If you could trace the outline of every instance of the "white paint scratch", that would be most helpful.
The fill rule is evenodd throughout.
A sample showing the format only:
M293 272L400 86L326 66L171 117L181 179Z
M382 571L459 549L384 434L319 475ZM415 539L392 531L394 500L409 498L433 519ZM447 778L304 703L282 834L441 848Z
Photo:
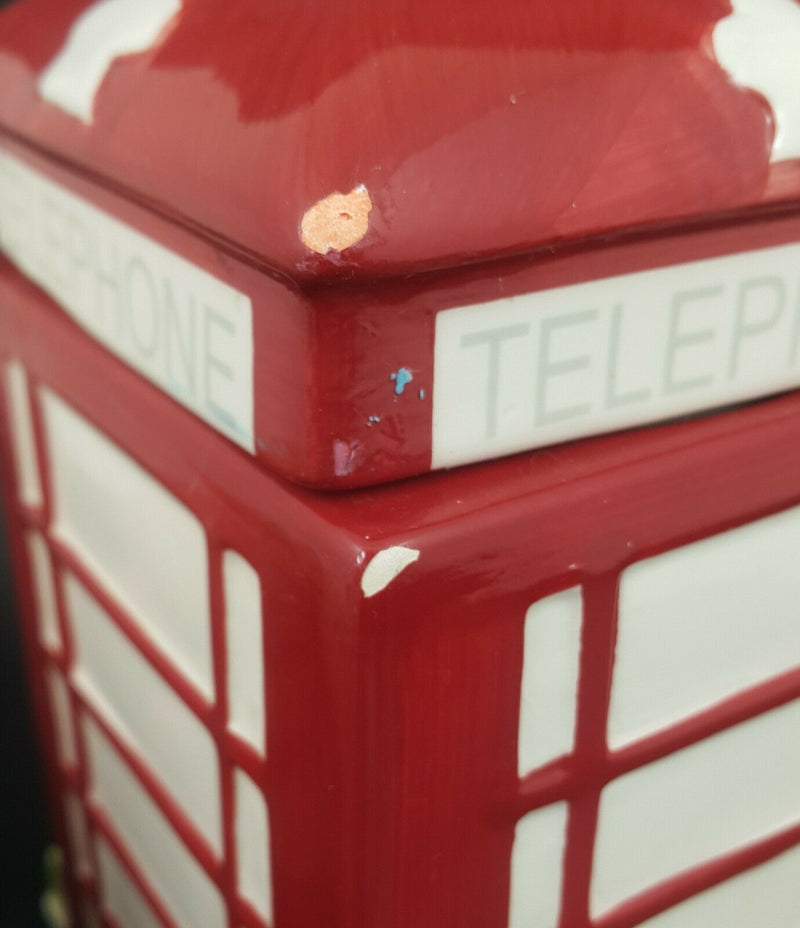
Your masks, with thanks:
M382 591L407 567L418 560L421 551L403 546L394 546L379 552L372 558L365 569L361 579L361 586L364 596L368 598Z
M772 108L776 124L771 160L776 161L800 157L800 22L800 4L795 0L732 0L733 13L719 22L712 35L716 58L738 84L754 89L764 96Z
M121 56L145 51L155 43L165 28L181 9L181 0L100 0L87 8L75 21L64 45L39 78L38 91L44 99L87 124L92 122L95 96L115 59Z

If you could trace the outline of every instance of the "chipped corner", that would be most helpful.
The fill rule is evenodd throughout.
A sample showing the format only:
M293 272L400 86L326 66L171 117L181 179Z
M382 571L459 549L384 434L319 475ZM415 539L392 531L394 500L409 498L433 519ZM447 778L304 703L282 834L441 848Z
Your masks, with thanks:
M361 461L363 455L361 442L357 441L346 442L337 438L333 443L333 468L335 477L343 477L350 476L358 467Z
M331 251L340 252L358 243L367 233L369 226L369 217L374 205L366 188L363 184L356 187L348 193L335 192L317 202L306 211L301 221L300 230L301 241L310 249L319 254L324 255Z
M368 561L361 578L361 588L365 598L370 598L384 590L408 567L420 558L420 550L404 546L392 546L378 552Z

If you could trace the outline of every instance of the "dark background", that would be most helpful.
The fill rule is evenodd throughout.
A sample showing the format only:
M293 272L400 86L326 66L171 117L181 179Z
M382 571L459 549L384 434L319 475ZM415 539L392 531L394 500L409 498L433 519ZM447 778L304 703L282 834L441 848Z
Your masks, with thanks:
M3 513L0 507L0 842L0 927L5 928L44 928L39 913L39 899L43 888L42 857L48 838L38 758L36 752L27 687L22 666L22 653L14 607L11 579L9 574ZM8 5L11 0L0 0L0 7Z
M21 645L15 613L7 553L3 514L0 509L0 841L0 927L9 928L40 928L43 924L38 914L39 900L42 890L42 859L47 837L41 779L31 715L28 688L23 669Z

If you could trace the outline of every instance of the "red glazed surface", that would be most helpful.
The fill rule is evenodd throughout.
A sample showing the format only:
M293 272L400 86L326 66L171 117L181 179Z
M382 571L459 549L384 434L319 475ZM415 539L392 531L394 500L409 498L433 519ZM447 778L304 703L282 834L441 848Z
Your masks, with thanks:
M75 18L90 5L88 0L30 0L12 5L0 18L0 126L154 207L252 254L275 270L297 279L403 274L526 252L539 245L628 227L721 213L799 194L798 166L788 162L769 165L774 126L770 106L758 93L736 86L714 58L711 31L732 10L727 0L576 1L555 5L545 0L516 0L492 17L483 3L435 4L420 0L381 4L352 0L336 4L186 0L182 13L152 50L117 59L96 95L93 125L87 126L38 97L35 81L60 49ZM364 184L374 204L366 236L351 249L316 256L299 238L301 218L313 204L336 191L346 193Z
M254 454L270 468L297 482L325 488L356 488L431 470L434 320L443 309L795 240L800 171L796 161L769 162L775 122L768 102L753 90L737 86L713 57L712 29L732 11L724 0L663 3L516 2L500 17L487 17L483 3L460 4L456 18L446 4L347 2L329 6L186 1L180 14L149 51L115 59L97 92L90 125L41 98L36 81L58 53L88 0L25 0L0 13L0 140L15 157L248 295L253 302L255 390ZM318 255L301 241L303 216L320 199L362 186L373 202L366 234L350 248ZM413 373L413 388L398 396L390 378L403 368Z
M44 383L90 419L196 513L207 531L212 566L223 549L234 546L257 568L263 586L269 744L266 763L225 729L225 697L211 707L175 672L75 554L52 536L50 490L41 509L10 506L19 578L27 577L22 526L37 526L48 537L57 571L70 570L99 598L119 626L212 732L220 752L227 855L231 846L231 768L241 766L262 786L270 803L276 925L347 927L475 925L503 928L507 920L509 862L516 820L533 808L562 799L571 803L560 928L628 928L668 906L779 853L800 839L793 826L658 885L591 923L587 914L591 851L600 790L610 779L800 695L797 669L724 700L713 708L614 753L606 747L604 733L615 641L615 599L620 570L639 559L800 503L800 402L795 394L722 415L599 439L346 495L316 494L281 483L144 384L38 301L31 287L7 271L2 278L3 361L19 358L29 371L39 451L47 487L49 468L36 387ZM519 780L516 751L524 614L534 600L579 583L584 585L586 608L574 753ZM261 921L235 894L230 861L220 862L176 809L143 758L114 740L158 806L223 893L236 924L261 928ZM417 548L421 557L377 597L364 599L358 580L371 556L391 544ZM30 586L20 582L37 700L45 719L42 674L51 665L70 672L71 651L54 660L36 642ZM226 692L219 569L211 567L216 689ZM103 813L87 800L92 829L110 839L158 913L165 910L131 862ZM51 722L46 722L53 797L66 787L86 795L86 770L57 771ZM8 434L2 432L6 499L15 497ZM76 896L94 901L96 884L87 878L72 884ZM73 691L74 712L94 711ZM97 390L97 383L115 383L115 390Z
M637 271L781 245L798 239L800 227L795 203L780 204L693 224L692 229L633 230L541 250L535 254L447 271L381 280L341 281L334 287L310 284L301 288L263 272L262 265L161 216L16 143L7 143L5 149L49 178L249 296L253 304L254 359L255 454L267 467L294 481L323 488L340 489L370 485L431 470L435 322L438 311ZM413 372L413 383L399 396L391 378L402 366ZM62 261L69 246L65 239L53 255ZM60 309L45 296L54 313Z
M456 23L447 4L187 2L178 23L153 50L116 61L97 95L91 127L38 98L36 82L88 0L27 0L0 16L0 134L14 156L252 298L255 330L256 459L231 444L95 343L4 260L0 265L0 366L14 359L25 366L44 498L41 507L17 503L10 433L0 428L0 457L36 703L44 733L54 811L65 789L80 794L93 835L106 838L166 928L175 923L92 793L85 749L71 769L60 768L45 688L48 668L65 675L72 717L93 717L224 900L229 925L263 928L264 922L236 890L233 800L235 769L245 770L269 803L276 928L504 928L508 922L510 861L517 822L530 811L559 801L570 804L559 928L628 928L799 843L796 823L670 877L591 921L588 902L601 790L622 775L800 697L798 668L754 685L613 752L606 731L617 635L617 596L621 571L637 561L800 504L800 397L794 393L714 416L579 442L444 474L395 481L430 469L434 320L439 310L635 271L787 243L800 239L798 164L769 162L775 124L767 100L734 85L712 57L710 30L732 9L727 2L517 2L490 19L483 4L462 3ZM54 500L40 389L61 396L196 515L207 539L215 701L209 702L176 668L53 525ZM74 650L62 591L57 594L63 653L39 644L24 532L32 528L45 538L57 578L74 573L212 737L219 756L223 846L218 856L170 796L144 755L126 744L74 683ZM517 751L525 612L533 602L579 584L584 594L575 744L568 754L520 778ZM265 759L229 730L222 552L238 551L256 568L262 589L269 750ZM301 241L302 217L318 200L362 186L373 201L366 235L350 249L318 256ZM363 597L364 564L393 545L416 549L420 557L374 598ZM72 897L97 907L98 881L70 871ZM390 377L411 369L414 389L398 396ZM284 479L352 492L322 494Z

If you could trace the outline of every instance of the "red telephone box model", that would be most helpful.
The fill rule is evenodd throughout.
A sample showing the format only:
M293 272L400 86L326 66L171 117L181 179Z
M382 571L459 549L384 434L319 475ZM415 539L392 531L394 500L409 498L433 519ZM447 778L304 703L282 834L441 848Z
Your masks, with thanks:
M130 928L784 928L800 924L800 631L800 5L794 0L512 0L499 9L484 3L344 0L335 4L234 0L19 0L0 14L0 381L2 474L34 694L76 925Z

